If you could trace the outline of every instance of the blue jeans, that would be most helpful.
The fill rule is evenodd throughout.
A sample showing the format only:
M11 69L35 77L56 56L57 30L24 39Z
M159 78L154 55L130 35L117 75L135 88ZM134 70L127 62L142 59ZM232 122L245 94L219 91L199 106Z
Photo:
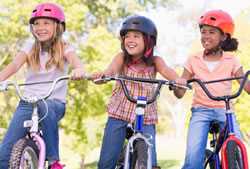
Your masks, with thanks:
M11 150L13 146L20 138L24 137L27 133L27 129L23 127L23 122L30 119L33 110L32 108L32 104L24 102L25 101L20 101L13 116L6 134L0 146L0 169L8 169L8 163L10 156ZM46 156L47 160L59 160L59 148L58 123L60 119L64 116L65 110L65 104L58 100L46 100L48 107L48 113L45 119L40 123L43 134L43 137L45 141L46 147ZM43 102L38 102L38 108L39 116L42 117L46 112L45 106Z
M116 164L123 147L126 135L126 129L128 122L121 120L116 119L109 117L105 128L100 157L98 164L98 169L115 169ZM156 132L155 129L155 125L144 125L143 129L145 134L150 134L152 137L151 144L153 145L152 152L152 164L153 166L157 166L156 153L155 140L155 136Z
M188 134L186 152L185 162L183 167L181 168L184 169L203 169L203 164L206 146L208 137L209 127L211 121L216 120L220 122L221 129L223 127L224 127L226 119L225 113L225 109L219 109L210 108L199 107L195 108L192 108L192 115L190 121ZM237 124L235 116L233 114L233 123L235 131L236 136L240 138L241 138L241 136L238 124Z

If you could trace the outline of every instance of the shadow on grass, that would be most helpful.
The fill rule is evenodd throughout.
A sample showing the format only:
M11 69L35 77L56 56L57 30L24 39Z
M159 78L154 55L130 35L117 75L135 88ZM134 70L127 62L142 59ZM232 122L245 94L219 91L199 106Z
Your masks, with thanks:
M172 168L179 165L179 161L177 160L159 160L159 167L160 165L161 169L165 169ZM87 164L85 165L86 169L97 169L97 162L92 162L94 163Z
M179 161L177 160L159 160L158 162L160 167L162 168L160 169L164 169L175 168L173 167L178 168L177 166L179 165Z

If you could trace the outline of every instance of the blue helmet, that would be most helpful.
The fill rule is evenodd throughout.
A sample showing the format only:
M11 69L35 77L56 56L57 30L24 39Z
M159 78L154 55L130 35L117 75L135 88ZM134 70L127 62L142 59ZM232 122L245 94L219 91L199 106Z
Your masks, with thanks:
M157 35L157 29L153 21L148 18L144 16L136 15L134 15L129 17L124 21L120 30L120 35L121 37L125 35L128 31L132 30L141 32L149 36L154 38L156 45Z

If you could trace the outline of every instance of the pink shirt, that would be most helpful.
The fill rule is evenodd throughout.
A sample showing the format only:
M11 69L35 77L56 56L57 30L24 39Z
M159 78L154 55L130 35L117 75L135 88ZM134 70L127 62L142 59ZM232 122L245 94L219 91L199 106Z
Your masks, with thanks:
M195 78L199 79L203 81L207 81L221 79L226 78L235 77L236 72L241 68L241 66L240 62L236 57L224 52L223 56L221 58L215 68L211 71L210 72L206 64L203 59L203 53L200 53L196 55L194 55L188 58L187 62L185 64L184 68L193 75L193 78ZM218 102L219 101L214 101L208 98L201 88L200 88L198 84L194 83L194 92L192 106L195 107L201 106L205 107L214 108L224 108L226 104L222 101ZM223 81L225 82L214 83L206 85L211 93L215 96L220 96L227 95L231 94L232 88L232 81Z
M107 111L109 116L114 118L119 119L130 122L134 122L136 116L135 111L136 104L129 101L126 97L119 82L116 82L110 101L107 107ZM154 89L154 85L147 83L138 83L126 81L125 83L128 89L130 94L135 98L138 96L146 96L147 98L151 97ZM125 66L123 73L125 75L130 77L147 78L153 78L153 80L156 76L156 71L154 67L148 67L147 69L139 70L133 65L129 65L131 66ZM156 102L155 102L146 106L145 110L144 123L147 124L153 124L157 123L158 119L157 114L157 106Z

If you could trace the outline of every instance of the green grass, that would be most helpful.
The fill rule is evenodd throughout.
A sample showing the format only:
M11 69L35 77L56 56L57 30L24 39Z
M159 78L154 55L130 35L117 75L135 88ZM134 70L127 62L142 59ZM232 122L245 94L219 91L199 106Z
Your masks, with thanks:
M180 169L180 165L183 161L185 149L185 145L186 144L181 141L177 141L176 139L172 139L167 136L158 136L157 144L158 142L157 151L158 163L161 168L162 169ZM63 139L61 147L61 158L62 162L66 165L65 169L80 169L81 160L82 160L79 154L74 150L70 148L70 146L72 142L73 141L68 138L67 139ZM97 162L99 158L100 151L100 147L91 150L84 158L84 162L85 166L84 169L97 169ZM63 133L62 134L62 136L66 136Z
M159 166L163 169L171 169L169 168L173 169L177 169L179 164L179 161L175 160L160 160L159 162ZM93 162L93 163L88 164L84 167L86 167L86 169L97 169L97 162Z
M174 168L172 169L177 168L175 169L179 168L179 161L177 160L159 160L159 166L163 169L167 169Z

